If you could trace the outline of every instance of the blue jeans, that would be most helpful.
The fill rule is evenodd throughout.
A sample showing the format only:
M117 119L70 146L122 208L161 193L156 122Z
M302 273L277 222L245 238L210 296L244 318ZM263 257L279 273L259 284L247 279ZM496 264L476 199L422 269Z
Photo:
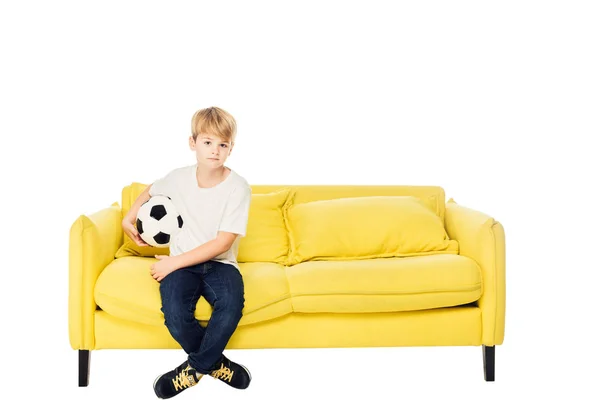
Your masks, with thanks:
M165 324L173 338L178 342L187 354L190 365L200 373L207 374L211 371L220 367L223 352L230 338L236 329L241 316L244 305L244 286L241 274L235 266L212 260L176 270L167 275L160 283L160 293L162 301L161 310L164 314ZM206 328L202 327L194 314L199 297L203 295L212 307L212 313Z

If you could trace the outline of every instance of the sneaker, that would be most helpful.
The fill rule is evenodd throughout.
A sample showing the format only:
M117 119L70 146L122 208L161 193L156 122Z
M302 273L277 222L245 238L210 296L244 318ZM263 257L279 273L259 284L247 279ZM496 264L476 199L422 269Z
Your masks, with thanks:
M190 366L187 360L185 362L173 370L166 373L156 378L153 385L156 396L162 399L170 398L180 393L184 390L197 384L204 374L197 373L195 369Z
M249 386L251 379L251 375L248 369L243 365L233 362L223 355L218 368L211 371L209 375L210 376L227 384L237 389L245 389Z

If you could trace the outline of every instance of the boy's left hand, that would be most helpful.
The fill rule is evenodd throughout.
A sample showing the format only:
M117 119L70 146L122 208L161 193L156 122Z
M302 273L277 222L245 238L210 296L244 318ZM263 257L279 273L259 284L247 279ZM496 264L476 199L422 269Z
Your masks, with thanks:
M150 268L150 273L154 279L159 282L163 279L170 273L177 269L177 267L174 262L174 257L163 255L155 255L156 258L161 260L154 264Z

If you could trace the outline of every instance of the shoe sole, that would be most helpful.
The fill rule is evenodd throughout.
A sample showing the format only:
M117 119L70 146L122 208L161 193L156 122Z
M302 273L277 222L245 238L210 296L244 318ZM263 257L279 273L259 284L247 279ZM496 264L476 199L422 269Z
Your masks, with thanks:
M162 375L161 375L157 376L157 377L153 383L153 389L155 393L155 394L158 398L163 399L163 398L159 396L156 392L156 391L155 387L157 382Z
M248 374L250 378L249 383L248 381L248 386L247 385L244 389L248 387L249 386L250 382L252 379L250 371L243 365L242 364L238 364L244 368L244 369Z

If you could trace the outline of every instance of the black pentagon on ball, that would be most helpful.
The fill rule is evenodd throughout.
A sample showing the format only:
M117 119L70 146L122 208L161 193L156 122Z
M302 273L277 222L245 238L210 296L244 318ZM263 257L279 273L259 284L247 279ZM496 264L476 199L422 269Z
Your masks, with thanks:
M143 229L142 222L139 218L136 221L136 227L139 234L141 234L143 233Z
M180 215L177 217L178 223L178 227L181 228L182 228L183 224L183 220L181 216Z
M164 217L167 213L167 212L164 206L159 204L160 205L154 205L151 210L150 212L150 216L155 219L159 220Z
M169 243L170 239L170 235L166 233L160 232L153 237L156 242L157 243L163 245L161 244L165 244Z

